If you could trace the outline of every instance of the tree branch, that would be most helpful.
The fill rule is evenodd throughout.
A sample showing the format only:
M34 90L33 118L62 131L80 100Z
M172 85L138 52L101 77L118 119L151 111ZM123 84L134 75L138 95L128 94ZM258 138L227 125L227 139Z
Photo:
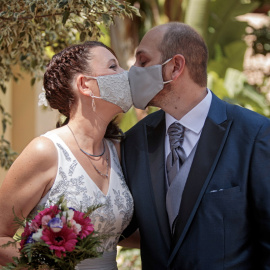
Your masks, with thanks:
M20 17L15 20L29 20L37 18L51 17L54 16L63 15L63 13L54 13L56 14L51 14L36 16L32 16ZM0 17L0 20L8 21L12 21L15 19L13 18L15 17L11 18ZM69 12L72 13L74 12Z

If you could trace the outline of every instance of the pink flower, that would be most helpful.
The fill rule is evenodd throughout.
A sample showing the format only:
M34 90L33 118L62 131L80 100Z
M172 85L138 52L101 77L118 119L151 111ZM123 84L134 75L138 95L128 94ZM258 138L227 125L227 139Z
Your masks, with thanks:
M21 250L24 246L26 243L28 239L32 233L31 231L28 223L27 222L24 230L24 231L21 235L22 241L21 239L20 246L22 248L18 249L21 251Z
M65 252L68 251L73 251L77 242L76 235L73 231L73 230L64 225L60 232L54 232L49 228L45 228L43 231L43 235L41 238L44 242L48 244L51 250L55 250L55 255L59 257L64 256L66 256Z
M33 220L30 225L30 228L31 232L38 232L36 231L40 228L39 227L36 221Z
M93 232L94 230L93 223L92 225L91 220L89 217L85 217L84 219L84 213L78 211L74 211L74 214L73 219L76 223L81 225L81 230L79 234L80 238L82 239Z
M81 225L75 222L75 220L72 220L70 221L71 227L76 235L80 235L79 234L81 231Z
M42 227L46 226L52 218L50 215L44 215L41 219L41 223Z
M47 215L51 216L51 218L55 217L60 211L57 205L53 205L55 206L50 206L50 207L45 209L37 214L34 219L33 221L35 221L38 225L40 228L42 224L42 218Z
M64 225L65 224L67 223L67 220L65 216L61 216L61 219Z

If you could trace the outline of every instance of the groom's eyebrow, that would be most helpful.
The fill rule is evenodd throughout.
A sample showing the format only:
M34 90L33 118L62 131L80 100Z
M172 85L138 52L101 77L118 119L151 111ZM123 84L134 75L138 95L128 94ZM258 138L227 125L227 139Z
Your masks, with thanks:
M143 50L138 51L136 53L136 57L138 57L142 54L147 53Z
M136 59L138 59L141 55L147 57L149 57L149 53L148 55L147 51L143 50L139 50L138 52L137 50L135 57L136 55Z
M142 52L143 51L137 51L135 55L136 57L140 55Z

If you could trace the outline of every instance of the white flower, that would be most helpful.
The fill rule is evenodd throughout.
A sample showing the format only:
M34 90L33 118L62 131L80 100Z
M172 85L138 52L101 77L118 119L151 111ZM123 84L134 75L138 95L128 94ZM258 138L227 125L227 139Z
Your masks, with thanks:
M67 220L69 221L73 219L74 215L74 211L70 209L70 210L67 211Z
M36 233L32 233L34 234L32 236L33 240L38 241L42 241L41 236L42 238L42 233L43 229L38 229Z
M78 235L82 228L82 226L74 221L73 221L72 225L73 231L76 232L74 233Z
M42 91L39 95L39 97L38 106L42 106L42 105L47 107L48 105L48 103L45 95L45 91L44 87L42 87Z
M63 216L68 220L66 221L71 221L73 219L74 215L74 211L71 209L67 210L69 211L65 211L62 213L62 217Z

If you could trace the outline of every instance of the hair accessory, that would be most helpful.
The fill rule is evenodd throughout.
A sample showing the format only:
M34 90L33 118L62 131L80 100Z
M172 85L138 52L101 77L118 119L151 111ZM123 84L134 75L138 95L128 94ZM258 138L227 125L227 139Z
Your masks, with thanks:
M42 105L46 107L48 107L48 102L46 98L45 91L44 87L42 87L42 91L39 95L38 100L38 106L42 106Z

